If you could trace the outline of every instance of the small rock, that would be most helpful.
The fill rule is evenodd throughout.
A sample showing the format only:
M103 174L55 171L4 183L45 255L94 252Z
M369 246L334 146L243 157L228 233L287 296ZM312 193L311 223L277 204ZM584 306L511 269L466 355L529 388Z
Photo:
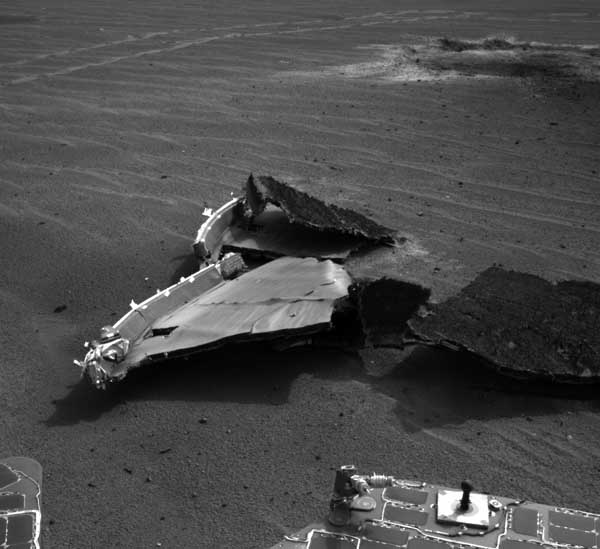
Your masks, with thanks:
M56 307L53 312L56 313L60 313L66 310L67 308L68 307L64 304L63 304Z
M416 215L420 217L424 215L422 211L418 211Z
M199 419L199 423L202 424L206 424L208 420L207 419L206 417L203 417Z
M125 470L123 471L131 475L132 473L132 469L126 467L122 469Z

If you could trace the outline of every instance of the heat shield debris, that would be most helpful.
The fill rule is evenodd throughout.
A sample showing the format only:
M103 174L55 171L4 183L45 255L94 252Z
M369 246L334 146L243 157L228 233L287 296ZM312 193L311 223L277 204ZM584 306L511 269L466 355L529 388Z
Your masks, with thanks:
M411 320L410 325L417 335L429 341L454 348L464 349L479 356L502 372L517 376L549 377L559 381L590 381L600 379L600 285L590 282L566 281L555 284L533 275L491 267L482 273L456 296L432 308L431 315Z
M215 212L200 228L194 247L198 259L217 258L221 251L231 251L262 257L294 256L299 257L313 257L343 261L354 251L368 244L392 243L394 232L357 212L324 202L283 182L267 176L260 176L255 178L251 175L246 183L244 197L233 200Z
M393 231L380 225L356 211L325 203L317 198L269 176L260 176L256 179L250 175L246 185L246 193L247 203L253 215L256 216L263 212L267 204L274 204L283 210L291 222L313 228L318 230L357 236L380 243L393 241Z
M364 257L373 257L377 245L391 243L394 232L357 213L322 201L272 177L248 178L244 197L232 199L217 210L204 212L209 216L198 232L193 248L204 266L197 272L139 304L131 302L131 310L115 324L102 329L100 341L93 341L83 361L74 361L98 388L123 378L133 368L154 361L186 356L234 343L264 341L279 350L300 344L331 345L354 349L361 346L397 347L417 343L443 346L472 353L500 371L515 376L538 376L566 382L600 380L600 285L589 282L566 281L554 284L532 275L489 268L455 297L424 312L430 296L430 288L396 277L356 279L339 264L360 247L369 245ZM242 257L255 259L258 254L263 264L248 272Z
M360 312L360 320L366 341L374 346L400 347L404 346L403 339L409 319L429 300L430 290L417 284L389 278L383 278L372 281L358 281L351 287L350 292L352 298Z
M280 347L319 332L326 332L333 328L332 319L337 302L347 297L352 278L341 267L331 262L308 258L284 257L265 264L232 280L224 280L221 262L203 269L168 290L168 295L162 293L138 306L115 324L113 332L94 344L83 362L79 364L98 387L104 387L107 382L122 379L130 369L152 361L185 356L233 343L256 341L277 341Z

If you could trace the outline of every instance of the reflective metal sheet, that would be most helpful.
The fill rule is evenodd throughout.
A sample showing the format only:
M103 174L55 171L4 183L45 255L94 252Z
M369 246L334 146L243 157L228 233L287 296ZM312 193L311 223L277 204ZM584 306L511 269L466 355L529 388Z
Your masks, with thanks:
M131 367L148 357L165 357L187 351L197 351L235 341L249 341L253 339L268 339L318 332L329 328L335 301L347 295L351 279L343 268L330 261L319 261L313 258L301 258L285 257L270 262L235 279L216 286L154 322L151 327L152 333L168 334L142 338L133 344L122 366Z

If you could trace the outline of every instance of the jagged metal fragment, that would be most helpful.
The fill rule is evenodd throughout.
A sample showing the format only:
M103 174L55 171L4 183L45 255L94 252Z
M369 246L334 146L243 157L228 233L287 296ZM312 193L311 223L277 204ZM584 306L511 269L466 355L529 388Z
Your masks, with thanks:
M176 285L139 305L115 324L113 332L92 347L83 362L78 363L96 386L104 388L108 382L122 379L131 369L149 362L184 356L222 346L229 343L266 340L285 340L304 337L332 330L332 318L338 301L347 297L351 279L343 268L329 261L319 261L313 258L284 257L265 264L232 280L224 280L220 274L224 267L220 264L207 267Z
M393 243L393 231L380 225L357 212L334 205L327 204L317 198L270 177L261 176L257 178L250 176L246 183L243 197L233 199L214 212L200 227L194 245L195 254L201 261L216 260L222 251L235 251L247 255L271 258L283 256L310 257L343 261L354 251L368 244Z
M479 356L503 373L520 377L537 376L551 378L557 381L591 381L600 379L600 284L582 281L567 281L553 283L533 275L491 267L483 272L457 295L438 305L433 306L430 315L410 320L410 326L417 335L425 340L454 348L464 349Z
M390 278L380 278L382 279L357 281L350 287L350 295L359 312L363 332L367 342L375 346L386 346L403 347L403 335L407 328L407 321L428 301L430 294L430 289L417 284Z
M320 230L362 237L373 242L393 242L394 231L381 225L359 213L353 210L326 203L321 200L286 183L277 180L269 176L261 176L254 178L251 174L246 184L246 202L253 216L259 216L265 209L267 204L274 204L283 210L291 222Z

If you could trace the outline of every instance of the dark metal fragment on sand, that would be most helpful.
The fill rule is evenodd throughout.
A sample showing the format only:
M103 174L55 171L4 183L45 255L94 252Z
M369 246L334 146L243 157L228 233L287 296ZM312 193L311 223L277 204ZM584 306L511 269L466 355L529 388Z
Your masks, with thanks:
M296 223L324 231L360 236L374 242L392 242L394 231L379 224L354 210L343 208L333 204L328 204L317 198L269 176L260 176L255 178L251 175L246 184L246 201L253 217L261 214L269 203L277 206L282 209L292 223Z
M553 283L533 275L491 267L483 272L457 295L433 307L431 315L412 320L409 325L419 337L439 344L470 351L503 372L520 377L539 376L561 381L598 381L600 374L600 284L583 281L566 281Z
M418 311L419 307L427 303L431 290L417 284L389 278L382 278L371 281L358 281L350 287L350 294L359 311L363 331L368 342L375 346L402 346L402 337L407 327L408 320Z

